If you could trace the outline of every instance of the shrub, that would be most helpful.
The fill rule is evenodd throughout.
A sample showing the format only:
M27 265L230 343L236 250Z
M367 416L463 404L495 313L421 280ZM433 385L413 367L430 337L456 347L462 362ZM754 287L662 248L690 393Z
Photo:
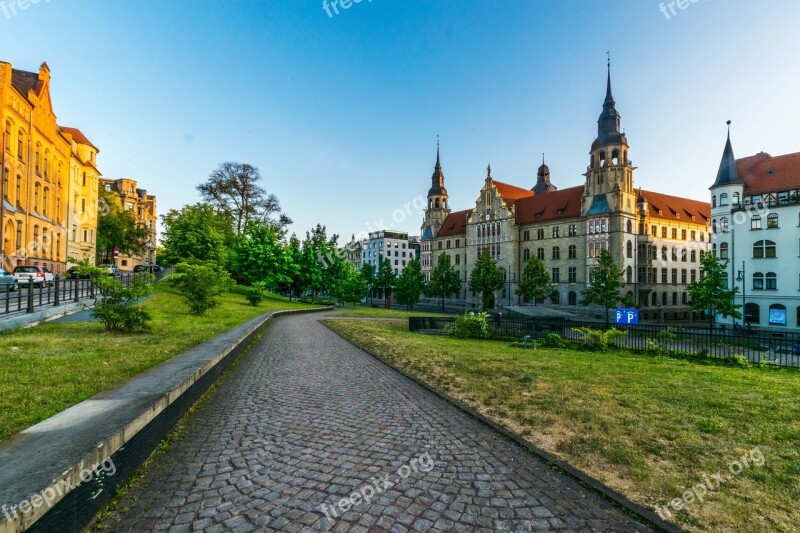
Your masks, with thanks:
M587 327L582 327L580 328L574 328L573 331L582 335L582 341L591 347L605 352L609 347L615 346L617 339L627 334L625 332L613 328L604 331Z
M138 300L150 293L149 277L142 276L135 278L128 288L122 282L107 275L99 275L93 279L98 291L94 306L91 312L92 316L100 320L108 331L131 331L144 329L151 318L150 314L143 308L136 305Z
M564 340L561 336L555 333L550 333L544 337L544 338L541 342L541 346L547 348L567 348L569 345L568 341Z
M478 313L469 312L457 317L454 323L445 326L445 331L450 337L482 339L489 337L489 328L487 319L488 314L484 312Z
M268 295L265 282L257 282L247 289L245 296L250 305L255 307L261 304L266 298Z
M195 264L182 263L176 266L177 275L173 277L170 283L184 293L188 306L192 313L201 316L208 310L220 304L219 296L231 284L231 279L227 272L215 263Z
M740 354L730 357L732 363L737 366L744 369L750 369L750 362L742 355Z

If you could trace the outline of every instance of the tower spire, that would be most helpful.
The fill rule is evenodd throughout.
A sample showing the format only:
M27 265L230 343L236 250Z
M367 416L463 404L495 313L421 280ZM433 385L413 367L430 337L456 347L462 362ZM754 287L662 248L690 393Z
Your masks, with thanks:
M437 133L437 154L436 167L434 168L441 170L440 157L440 156L439 135Z
M716 179L711 188L727 185L742 185L743 183L739 175L733 150L731 141L730 132L731 121L728 119L727 124L728 129L727 136L727 140Z

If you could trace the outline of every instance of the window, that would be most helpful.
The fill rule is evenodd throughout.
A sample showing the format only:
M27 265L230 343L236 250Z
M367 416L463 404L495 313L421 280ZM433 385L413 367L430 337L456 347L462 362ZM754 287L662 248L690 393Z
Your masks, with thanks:
M557 226L552 228L552 234L553 238L558 238L560 235L560 227Z
M42 214L47 217L47 211L49 196L49 189L46 187L44 187L43 192L43 197Z
M729 257L729 244L727 243L721 243L720 245L720 249L719 258L722 259L728 259Z
M672 238L673 240L677 240L678 236L678 232L677 228L672 228L671 233Z
M716 219L712 219L712 224L711 226L712 234L717 234L717 221Z
M671 272L671 276L672 284L675 285L678 283L678 270L676 269L672 269Z
M38 251L39 247L39 227L38 225L34 225L33 232L33 241L34 239L33 247L34 251Z
M9 172L8 168L3 167L3 197L7 199L9 194Z
M775 273L771 272L766 274L766 289L769 290L777 290L777 277Z
M727 193L722 193L719 198L719 205L720 207L729 205L728 204L728 197Z
M661 283L663 284L667 284L668 282L668 271L666 268L662 268L661 273Z
M24 135L22 131L18 131L17 146L17 155L19 161L24 161L24 140L23 142Z
M713 195L712 198L712 208L716 208L717 206L717 199L716 195Z
M16 246L17 250L21 249L22 247L22 232L23 234L22 228L23 222L21 221L17 221L16 232Z
M692 283L696 282L697 276L697 271L695 270L691 270L690 273L690 279L691 283Z
M772 304L769 308L769 325L775 325L784 326L787 324L786 309L785 305L779 304Z
M552 256L553 260L559 260L560 258L560 249L558 246L554 246L552 250Z
M627 223L627 233L633 233L633 226L632 221L628 220Z
M690 239L693 241L697 240L696 239L696 231L694 230L693 229L690 233Z
M720 221L720 232L725 233L729 232L729 220L727 217L723 217Z
M633 248L632 241L628 241L626 245L626 252L627 258L632 258L633 256Z
M751 219L751 230L756 230L761 229L761 217L758 215L754 215Z
M778 224L778 215L777 213L773 213L767 216L767 228L770 229L775 229L779 227Z
M668 232L668 228L666 227L662 227L662 238L667 238Z
M544 248L538 248L537 251L537 258L540 260L544 260L545 258L545 253Z
M559 283L560 281L560 271L558 267L554 267L552 270L552 279L553 283Z
M633 281L633 273L632 268L633 267L629 266L626 269L626 282L628 283L632 283Z
M754 274L753 275L753 290L763 290L764 288L764 277L762 273L756 273Z
M686 284L687 284L688 277L687 273L687 269L681 269L681 283L685 285Z
M776 258L776 246L775 242L767 240L764 240L755 242L753 249L753 258Z
M18 203L20 203L21 193L21 189L22 177L18 175L16 179L15 200Z
M523 240L527 241L530 240L530 232L529 230L525 230L523 233Z
M576 283L577 281L577 268L575 267L569 267L568 272L568 279L569 283Z
M544 229L538 229L537 232L537 240L543 240L545 237L544 233Z
M750 302L745 305L745 319L746 323L760 324L760 305Z
M40 211L39 210L40 185L39 183L35 183L34 188L34 195L33 210L36 212Z
M455 265L460 265L460 254L456 254L455 257Z
M668 259L668 251L666 246L663 246L661 252L662 260L666 262Z
M653 237L657 237L657 227L656 225L652 225L651 228L651 233Z
M673 292L672 295L672 304L673 306L677 306L678 304L678 294L677 292Z
M577 234L577 225L573 224L572 223L569 227L568 232L569 236L576 236Z
M678 260L678 251L676 247L672 247L671 253L671 257L673 262L677 262Z
M570 245L568 249L568 258L571 259L576 259L577 257L577 249L576 245Z
M697 255L696 250L691 250L690 255L690 260L693 264L694 263L697 261Z
M525 248L523 252L523 260L527 261L530 260L530 249Z

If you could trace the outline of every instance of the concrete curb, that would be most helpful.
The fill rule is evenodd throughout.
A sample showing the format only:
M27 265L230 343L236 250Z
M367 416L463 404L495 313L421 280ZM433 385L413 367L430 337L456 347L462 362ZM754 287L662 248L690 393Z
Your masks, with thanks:
M196 399L215 381L227 365L251 343L273 317L292 314L325 311L330 309L322 308L271 312L256 318L170 359L111 390L98 394L19 433L0 446L0 505L0 533L15 533L29 529L41 518L51 512L59 514L59 502L91 483L81 484L80 472L94 469L126 446L150 424L156 433L143 441L148 446L155 446L172 428L171 420L179 420L194 401L188 402L182 396L192 388L187 398ZM17 506L24 501L33 502L33 496L45 494L48 489L55 495L48 504L28 505L14 513L8 512L6 507ZM114 477L113 484L120 487L139 465L128 464L123 475ZM70 531L83 519L71 517L73 523L59 516L59 530ZM82 508L64 510L66 515L96 512L81 503ZM163 416L174 403L179 413L172 412L165 424ZM110 488L100 487L106 502L110 497ZM146 457L152 450L142 450L139 443L141 453Z
M85 299L76 303L72 302L67 304L45 308L30 314L23 312L0 320L0 331L7 331L27 327L32 327L45 322L82 311L93 307L94 299Z
M418 385L431 392L520 446L549 465L563 472L583 485L597 493L630 515L661 532L672 533L684 533L683 529L660 518L657 514L630 500L625 496L546 451L532 444L519 435L491 420L442 391L435 388L427 383L405 371L383 357L356 342L342 336L323 323L331 331L341 338L355 347Z

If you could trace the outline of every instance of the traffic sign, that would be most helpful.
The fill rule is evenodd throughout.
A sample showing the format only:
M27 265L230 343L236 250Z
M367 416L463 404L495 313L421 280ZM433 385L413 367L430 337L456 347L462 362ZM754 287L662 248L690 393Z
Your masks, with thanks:
M621 308L614 310L614 320L615 324L638 324L639 322L638 309L631 309Z

